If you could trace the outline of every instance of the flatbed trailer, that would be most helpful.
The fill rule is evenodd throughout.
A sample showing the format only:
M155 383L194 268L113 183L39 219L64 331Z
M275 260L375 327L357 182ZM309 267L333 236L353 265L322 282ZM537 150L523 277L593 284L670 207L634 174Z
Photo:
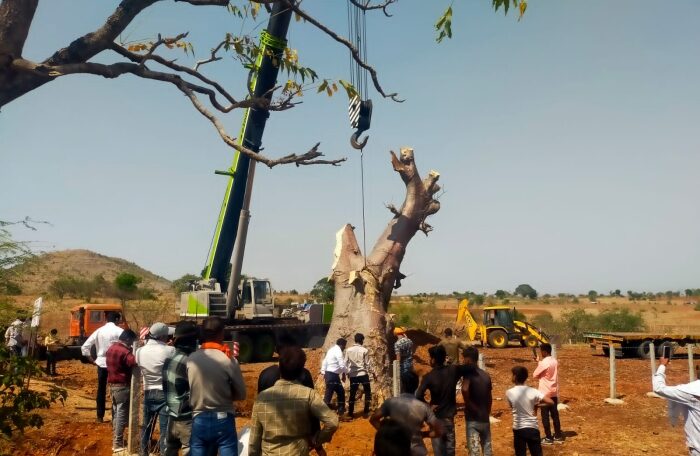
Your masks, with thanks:
M655 355L658 359L663 352L664 346L671 346L672 351L678 346L683 347L688 344L695 344L700 342L700 334L672 333L624 332L593 332L583 334L595 355L599 347L605 356L609 356L610 352L610 347L614 347L616 357L632 357L649 358L650 354L651 344L654 343Z

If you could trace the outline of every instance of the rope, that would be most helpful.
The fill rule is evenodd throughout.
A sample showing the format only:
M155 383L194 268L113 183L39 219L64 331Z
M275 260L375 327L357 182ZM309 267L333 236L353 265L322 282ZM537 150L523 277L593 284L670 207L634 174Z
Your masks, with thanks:
M363 253L365 268L367 267L367 256L368 254L366 246L366 228L365 205L365 196L364 175L363 154L364 150L363 147L360 151L361 171L361 185L362 207L362 215L363 237Z

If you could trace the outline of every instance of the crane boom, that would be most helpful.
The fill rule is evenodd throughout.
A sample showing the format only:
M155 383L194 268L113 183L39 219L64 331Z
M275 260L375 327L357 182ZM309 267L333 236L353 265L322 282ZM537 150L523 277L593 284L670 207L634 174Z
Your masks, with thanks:
M203 279L215 279L225 290L229 280L227 269L230 262L238 266L232 269L231 277L237 282L239 279L247 232L248 208L250 202L255 162L236 150L232 164L228 171L221 174L230 175L220 212ZM260 40L260 51L256 61L251 86L253 96L271 99L271 90L276 84L281 56L286 46L286 36L293 11L281 2L274 4L266 30L262 32ZM266 109L248 108L245 113L240 136L240 145L256 152L260 150L264 129L269 113ZM238 245L236 258L232 259L234 245Z

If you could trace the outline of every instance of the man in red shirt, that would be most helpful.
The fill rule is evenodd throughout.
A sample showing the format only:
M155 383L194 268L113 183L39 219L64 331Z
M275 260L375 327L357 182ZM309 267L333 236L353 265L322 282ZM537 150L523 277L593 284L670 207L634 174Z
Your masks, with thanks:
M124 330L120 335L118 341L110 346L105 355L108 375L107 379L110 389L112 408L113 446L113 452L125 450L124 439L124 431L128 423L131 376L132 368L137 364L131 348L137 336L133 330Z
M558 401L558 361L550 355L552 349L550 343L545 343L540 346L541 356L537 367L533 373L533 377L539 380L539 385L538 390L546 397L550 398L554 404L541 407L542 420L545 433L545 437L541 440L543 445L550 445L554 443L563 443L564 439L561 430L559 416L557 407ZM554 426L554 436L552 436L549 419L550 413Z

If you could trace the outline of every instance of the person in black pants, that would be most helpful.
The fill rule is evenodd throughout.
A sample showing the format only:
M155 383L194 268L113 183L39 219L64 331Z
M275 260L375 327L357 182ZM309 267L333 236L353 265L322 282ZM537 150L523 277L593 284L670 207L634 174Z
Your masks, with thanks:
M337 394L337 412L339 416L343 416L345 409L345 394L344 387L342 383L345 379L347 372L347 368L344 359L343 352L348 342L343 338L339 338L334 346L329 349L322 363L321 369L321 373L324 377L326 388L324 396L324 401L329 407L334 393Z
M369 373L371 369L370 368L369 351L362 345L364 341L364 335L358 332L354 337L355 344L345 351L345 362L348 369L348 375L350 379L350 389L348 403L348 415L351 419L353 416L356 397L356 394L360 386L362 386L364 395L364 405L363 414L368 417L371 403L371 389ZM376 380L376 376L373 371L373 375Z
M531 456L543 456L536 411L538 405L552 405L553 401L538 390L525 385L529 374L527 368L520 366L516 366L512 368L514 386L506 392L507 401L512 409L513 417L513 427L515 456L525 456L528 448Z

